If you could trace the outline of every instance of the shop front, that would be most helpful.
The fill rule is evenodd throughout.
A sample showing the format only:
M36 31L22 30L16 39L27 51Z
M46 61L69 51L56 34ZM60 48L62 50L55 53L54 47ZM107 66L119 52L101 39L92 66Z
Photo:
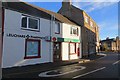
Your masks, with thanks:
M66 60L67 61L68 60L79 59L80 57L81 52L80 54L80 47L81 49L80 44L80 40L78 39L64 38L53 37L52 39L53 41L53 55L54 57L53 58L54 62L58 61L62 61Z

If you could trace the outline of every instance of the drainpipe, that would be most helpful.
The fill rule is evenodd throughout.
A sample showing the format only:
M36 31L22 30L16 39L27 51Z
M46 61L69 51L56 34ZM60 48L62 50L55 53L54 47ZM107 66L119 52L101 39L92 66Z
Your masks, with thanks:
M52 41L53 31L54 24L55 16L53 15L51 15L50 26L50 35L51 39L50 46L50 62L53 62L53 45Z
M80 58L82 58L83 53L82 40L82 34L81 36L82 30L80 25L80 31L79 29L80 33L79 36L80 42L80 46L79 44L80 50L79 49L80 54Z

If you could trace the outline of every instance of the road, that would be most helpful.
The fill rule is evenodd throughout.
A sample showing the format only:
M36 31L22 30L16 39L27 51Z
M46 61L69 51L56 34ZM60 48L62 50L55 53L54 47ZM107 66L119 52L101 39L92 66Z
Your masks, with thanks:
M96 60L94 60L84 63L73 64L71 65L63 66L56 68L55 68L51 70L40 72L38 72L40 71L31 73L16 75L18 77L26 77L30 78L31 77L38 78L45 77L50 78L48 77L59 78L68 78L72 79L87 78L119 78L120 74L120 54L116 53L107 53L107 56L100 58Z
M80 70L78 68L78 70L74 72L74 70L72 70L73 72L68 71L68 73L64 75L59 76L55 76L55 77L60 78L70 78L74 79L81 78L118 78L120 75L120 55L115 53L108 53L107 56L101 58L94 61L86 62L88 63L78 64L70 65L70 67L69 66L67 67L61 67L61 71L63 74L64 70L65 70L72 67L78 66L82 66L86 68L82 70ZM60 69L55 69L58 70Z

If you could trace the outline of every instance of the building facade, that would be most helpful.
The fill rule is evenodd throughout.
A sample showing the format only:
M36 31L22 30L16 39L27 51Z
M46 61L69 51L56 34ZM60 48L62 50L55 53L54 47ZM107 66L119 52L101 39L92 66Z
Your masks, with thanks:
M60 14L56 13L40 8L34 6L23 2L15 2L9 3L9 2L3 4L3 14L2 34L3 36L2 37L3 41L1 45L2 45L3 49L2 50L2 68L5 68L19 66L33 65L43 63L52 62L56 62L70 60L77 59L81 58L81 44L80 40L81 32L80 26L79 26L72 22L71 21Z
M100 41L101 47L101 51L120 51L120 41L119 37L114 38L110 39L108 38L110 37L106 38L106 40L102 40Z
M96 53L99 48L99 29L97 25L93 19L84 11L78 8L77 8L71 4L71 0L67 0L67 3L66 0L65 0L62 2L62 6L58 12L59 13L66 17L77 24L81 26L81 37L82 41L81 39L82 45L82 55L84 56L88 56L93 53Z

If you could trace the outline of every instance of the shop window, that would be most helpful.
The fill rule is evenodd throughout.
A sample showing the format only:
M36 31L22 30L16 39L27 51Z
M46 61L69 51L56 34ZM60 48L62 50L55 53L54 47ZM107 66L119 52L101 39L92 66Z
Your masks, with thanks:
M60 34L60 23L59 22L55 22L55 34Z
M75 35L77 35L77 37L79 33L79 29L74 27L71 27L70 34Z
M70 43L70 54L76 53L76 43Z
M25 48L25 59L36 58L40 58L40 40L26 39Z
M39 19L34 17L22 16L22 26L21 24L22 29L37 30L38 32L39 28Z

